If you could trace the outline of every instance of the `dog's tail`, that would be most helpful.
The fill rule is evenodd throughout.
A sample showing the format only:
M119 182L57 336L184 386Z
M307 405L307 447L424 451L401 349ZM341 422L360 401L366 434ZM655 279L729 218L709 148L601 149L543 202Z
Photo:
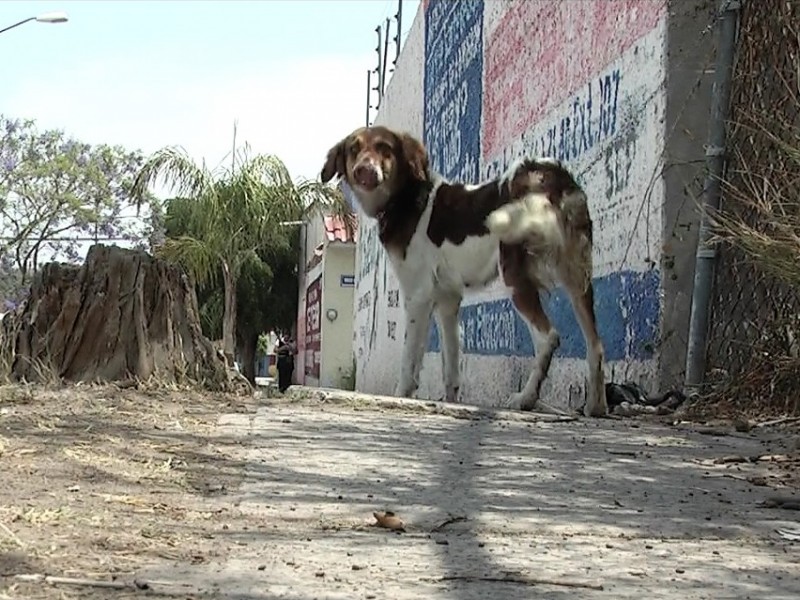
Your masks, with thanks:
M504 243L513 244L525 242L548 248L554 248L559 247L564 243L562 226L559 220L558 208L554 207L546 195L539 193L531 193L491 212L486 219L486 225L490 232L495 235Z

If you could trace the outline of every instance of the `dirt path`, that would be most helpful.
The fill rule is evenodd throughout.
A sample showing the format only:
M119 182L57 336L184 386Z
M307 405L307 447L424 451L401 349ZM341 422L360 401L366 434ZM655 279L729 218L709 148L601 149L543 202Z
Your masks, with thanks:
M167 396L155 399L136 392L92 391L78 402L61 392L45 401L36 392L28 402L0 401L0 436L3 473L13 472L13 484L0 490L0 568L4 575L30 572L107 580L113 571L121 582L148 581L147 598L357 599L612 598L800 598L800 546L782 538L775 529L800 528L800 512L757 506L782 486L796 487L796 463L736 462L731 458L794 452L797 437L787 432L709 436L637 421L542 422L531 415L493 414L458 408L439 414L425 403L404 403L341 395L338 401L262 401L258 409L227 398ZM144 596L145 592L26 584L5 576L0 598L123 598ZM372 527L376 510L393 510L406 522L405 534Z

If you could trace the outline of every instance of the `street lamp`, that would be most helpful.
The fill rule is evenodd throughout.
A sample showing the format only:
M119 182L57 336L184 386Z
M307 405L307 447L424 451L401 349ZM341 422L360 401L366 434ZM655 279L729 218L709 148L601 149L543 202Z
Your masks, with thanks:
M43 13L37 16L27 18L10 26L0 29L0 34L31 21L35 21L43 23L63 23L68 21L68 15L62 11L51 12Z

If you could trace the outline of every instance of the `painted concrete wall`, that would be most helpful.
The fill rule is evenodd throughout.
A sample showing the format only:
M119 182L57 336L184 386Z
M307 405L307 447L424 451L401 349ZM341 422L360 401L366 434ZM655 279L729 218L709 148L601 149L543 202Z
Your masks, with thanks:
M351 243L332 242L327 244L323 261L321 316L322 329L321 350L321 362L319 386L341 388L344 380L352 369L353 363L352 341L353 337L353 316L354 288L349 282L354 273L355 263L355 244ZM332 308L338 313L334 321L328 320L327 313Z
M689 320L699 222L697 202L702 196L705 172L705 147L708 131L711 91L713 86L716 40L711 23L720 3L713 0L675 1L671 2L668 29L667 68L668 72L666 126L667 143L664 160L664 178L666 193L662 222L662 263L664 275L662 279L662 327L660 341L660 382L662 390L682 386L684 377Z
M550 155L565 160L589 195L595 230L594 268L595 308L606 351L608 379L637 381L652 390L659 384L661 356L659 351L664 314L662 249L667 191L662 174L667 128L668 56L670 21L667 0L585 0L578 2L475 0L431 0L421 5L376 121L420 136L430 151L433 167L449 178L472 182L495 176L519 155ZM520 388L529 373L533 346L526 324L515 314L499 282L483 292L467 297L461 312L463 401L490 406ZM379 244L374 223L363 219L357 255L356 329L357 387L364 392L391 393L395 384L404 330L398 284ZM584 397L584 341L566 296L559 289L545 299L545 307L563 339L542 394L555 405L581 405ZM438 333L433 323L418 397L442 397Z

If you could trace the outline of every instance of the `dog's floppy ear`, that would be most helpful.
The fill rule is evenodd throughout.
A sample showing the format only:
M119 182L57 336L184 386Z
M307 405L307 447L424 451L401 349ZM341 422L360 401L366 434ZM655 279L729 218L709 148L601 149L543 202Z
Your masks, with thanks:
M428 177L428 168L429 164L427 152L423 144L414 137L408 134L403 134L400 136L403 154L413 177L419 181L427 181Z
M339 142L328 151L326 161L321 172L321 179L324 184L330 181L335 175L344 176L346 171L345 148L347 137Z

